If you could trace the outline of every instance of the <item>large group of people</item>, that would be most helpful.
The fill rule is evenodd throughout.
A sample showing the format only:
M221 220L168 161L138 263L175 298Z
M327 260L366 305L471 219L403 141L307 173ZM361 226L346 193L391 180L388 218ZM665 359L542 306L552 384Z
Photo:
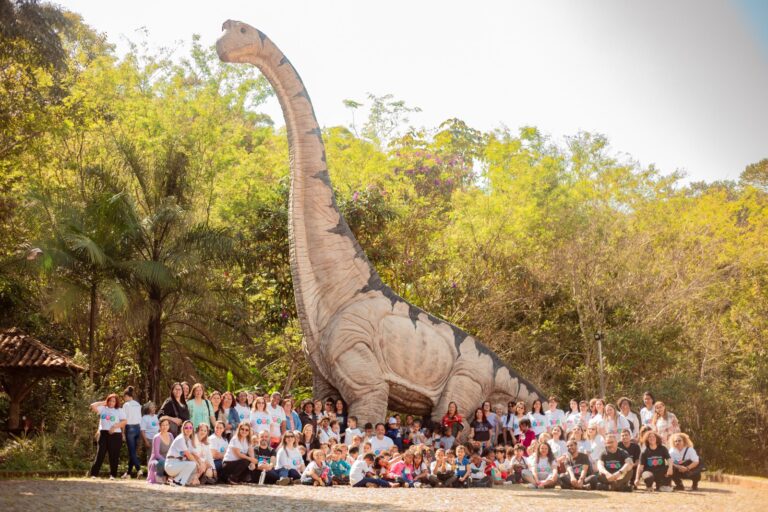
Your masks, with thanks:
M152 402L140 405L131 386L120 396L112 394L90 406L99 416L98 451L89 475L96 478L107 455L111 479L117 478L122 439L126 441L129 462L123 478L143 477L140 450L146 452L148 483L184 486L207 484L290 485L296 483L316 486L349 485L357 487L491 487L495 485L520 484L535 489L559 487L565 489L630 491L641 488L660 491L685 490L683 479L691 480L691 489L697 489L703 467L689 436L681 432L677 417L647 391L642 397L643 407L635 414L630 398L622 397L613 404L601 399L571 400L567 411L560 409L557 397L532 402L530 410L524 401L493 405L485 401L465 420L452 401L440 422L394 414L378 423L360 424L341 399L334 397L297 402L279 393L206 391L204 384L180 382L172 385L169 397L158 407Z

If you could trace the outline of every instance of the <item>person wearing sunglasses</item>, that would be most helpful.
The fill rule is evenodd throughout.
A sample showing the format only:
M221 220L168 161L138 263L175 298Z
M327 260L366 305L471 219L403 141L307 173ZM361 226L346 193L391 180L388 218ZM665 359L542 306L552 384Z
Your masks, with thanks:
M296 436L294 432L286 431L283 435L277 450L277 456L276 469L279 476L278 485L291 485L293 482L301 479L301 475L305 469L304 458L298 449Z
M165 463L164 470L167 475L172 478L171 482L173 485L184 486L192 483L193 477L198 467L199 458L197 454L197 442L192 421L186 420L181 424L181 434L174 439L168 451Z
M269 431L265 430L258 433L258 442L254 450L254 455L258 460L256 467L251 473L251 481L254 483L271 485L277 482L279 477L276 467L276 452L270 445L270 435Z
M249 420L244 420L238 425L236 433L229 442L223 461L222 468L222 480L230 484L235 485L250 482L250 471L256 468L258 461L254 456L254 452L250 442L251 434L251 429Z

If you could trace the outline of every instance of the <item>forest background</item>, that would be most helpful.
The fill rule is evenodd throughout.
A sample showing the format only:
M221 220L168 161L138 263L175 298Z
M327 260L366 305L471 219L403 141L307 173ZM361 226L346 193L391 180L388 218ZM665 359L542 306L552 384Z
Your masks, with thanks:
M86 468L92 449L93 420L86 411L88 401L133 384L143 399L162 400L174 380L200 381L215 389L278 389L302 397L311 395L311 373L301 352L301 333L294 306L288 251L288 165L286 136L259 107L274 92L256 69L220 64L214 52L194 37L191 52L182 60L138 42L120 59L106 38L73 13L39 2L0 1L0 329L14 326L71 355L89 370L80 379L40 380L21 409L40 433L34 436L0 436L0 469ZM768 475L768 158L748 166L737 181L686 183L682 174L661 172L613 149L604 135L581 132L557 144L536 127L479 132L457 118L430 128L410 128L407 115L416 109L388 95L373 95L346 102L352 123L323 129L332 181L343 214L383 280L404 298L478 336L514 368L567 405L569 399L600 394L596 335L602 335L606 397L630 396L638 408L642 391L650 390L674 411L711 468ZM7 417L8 401L0 394L0 417Z

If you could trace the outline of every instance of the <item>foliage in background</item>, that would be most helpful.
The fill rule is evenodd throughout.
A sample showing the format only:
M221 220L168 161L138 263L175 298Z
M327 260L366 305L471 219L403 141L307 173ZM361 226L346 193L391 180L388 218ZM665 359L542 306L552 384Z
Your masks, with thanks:
M13 120L0 127L0 327L15 325L92 365L94 389L71 394L63 382L40 382L22 410L46 435L5 444L0 455L2 467L24 467L44 452L52 452L51 467L76 466L90 457L93 420L84 410L89 399L134 383L146 398L161 399L175 380L201 381L216 389L292 390L299 398L310 395L311 375L301 351L301 332L296 318L288 252L288 168L286 135L258 110L272 93L263 77L249 67L224 65L194 37L190 56L178 62L138 45L118 60L107 42L75 16L32 2L0 2L3 70L22 70L0 75L0 115ZM768 473L768 250L768 159L747 166L738 182L690 183L617 155L600 134L579 133L557 144L534 127L483 133L453 118L432 129L407 128L407 114L416 110L388 96L369 95L367 104L345 101L353 113L368 107L368 118L324 130L329 165L340 209L383 279L400 295L472 332L533 381L563 399L598 395L596 333L602 333L608 398L627 395L637 400L646 389L669 404L710 465L743 472ZM31 39L23 29L21 6L31 18L47 16L43 36Z

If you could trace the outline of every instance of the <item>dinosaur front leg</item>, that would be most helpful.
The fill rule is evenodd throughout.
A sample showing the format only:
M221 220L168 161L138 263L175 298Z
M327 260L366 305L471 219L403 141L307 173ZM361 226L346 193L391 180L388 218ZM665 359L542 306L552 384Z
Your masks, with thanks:
M445 388L432 412L432 420L439 424L443 416L448 411L448 405L452 402L456 403L458 412L464 417L465 423L464 435L469 431L467 429L468 421L476 408L481 405L483 398L483 389L480 383L474 378L468 375L460 374L454 374L449 378Z
M319 371L313 371L313 395L316 399L325 400L330 397L335 399L341 397L339 391L331 385L329 381L325 379Z
M357 390L349 403L349 415L358 417L358 425L363 426L369 422L373 424L386 421L389 395L389 385L382 380L378 385L364 388Z

